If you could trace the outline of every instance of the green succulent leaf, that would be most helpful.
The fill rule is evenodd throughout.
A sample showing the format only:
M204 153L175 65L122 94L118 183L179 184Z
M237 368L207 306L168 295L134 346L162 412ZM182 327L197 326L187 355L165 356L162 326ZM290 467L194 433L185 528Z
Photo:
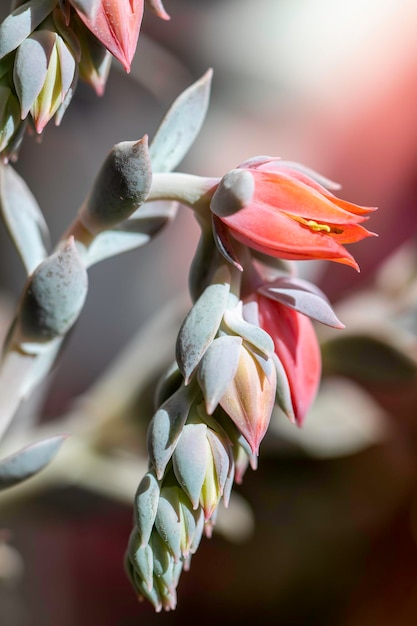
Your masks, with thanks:
M205 119L208 108L212 75L212 70L208 70L201 78L183 92L174 102L163 119L156 133L150 146L150 152L153 172L169 172L176 168L190 148L197 136Z
M226 308L230 287L229 283L216 283L208 286L195 303L186 317L180 329L177 340L176 355L179 368L183 375L187 384L203 355L215 337L223 317Z
M17 48L24 40L28 38L35 29L51 12L57 4L57 0L30 0L17 8L8 15L0 25L0 59Z

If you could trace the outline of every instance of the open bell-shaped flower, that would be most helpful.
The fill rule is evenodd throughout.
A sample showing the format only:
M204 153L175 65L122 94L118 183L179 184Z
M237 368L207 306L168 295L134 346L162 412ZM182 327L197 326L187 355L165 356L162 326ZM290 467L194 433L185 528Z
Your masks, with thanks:
M228 235L251 248L273 257L298 260L319 259L330 260L349 265L358 270L357 262L343 246L373 235L361 225L374 208L359 206L337 198L324 184L334 189L335 185L297 164L287 163L268 157L259 157L246 162L230 172L223 178L212 198L211 205L219 246L223 252L232 248Z

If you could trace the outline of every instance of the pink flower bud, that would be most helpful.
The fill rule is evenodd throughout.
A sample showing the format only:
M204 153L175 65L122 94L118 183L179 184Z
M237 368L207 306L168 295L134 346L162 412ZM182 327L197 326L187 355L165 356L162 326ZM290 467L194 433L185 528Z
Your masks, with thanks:
M297 424L301 424L315 397L319 385L321 373L321 352L312 322L308 317L278 302L258 293L256 297L259 308L259 322L261 326L273 339L276 355L282 364L288 379L294 416Z
M248 442L254 454L258 454L260 444L268 428L275 400L276 388L276 372L274 367L268 368L263 368L253 352L242 344L240 352L239 363L234 377L220 401L220 405L232 420ZM267 376L265 369L269 372Z
M139 33L142 21L144 5L144 0L101 0L93 19L89 18L77 9L77 13L86 26L109 51L123 66L127 73L130 71L130 66L136 50Z

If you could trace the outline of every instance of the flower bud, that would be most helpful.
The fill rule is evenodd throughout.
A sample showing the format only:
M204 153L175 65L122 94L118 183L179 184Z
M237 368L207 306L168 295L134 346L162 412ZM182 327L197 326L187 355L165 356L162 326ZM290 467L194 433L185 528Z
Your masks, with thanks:
M16 54L13 79L20 102L21 108L21 118L24 119L30 111L37 132L41 133L46 125L64 101L76 76L76 64L73 54L61 36L52 30L45 29L34 32L20 44Z
M93 18L89 18L78 9L79 16L86 26L109 51L123 66L126 71L129 72L131 63L136 50L137 43L143 15L143 4L144 0L100 0L97 10Z
M276 371L272 364L272 358L263 363L257 358L254 352L243 344L241 345L239 363L234 377L220 401L220 405L229 416L250 445L252 452L258 454L260 444L267 430L275 402L276 386Z

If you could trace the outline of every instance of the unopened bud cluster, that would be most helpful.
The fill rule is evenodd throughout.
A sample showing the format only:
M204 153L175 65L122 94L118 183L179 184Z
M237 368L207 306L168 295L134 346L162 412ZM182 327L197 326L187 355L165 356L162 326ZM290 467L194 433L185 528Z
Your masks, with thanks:
M91 85L99 96L103 94L113 56L128 72L136 49L144 8L144 0L29 0L16 0L13 4L13 10L0 25L0 154L5 162L16 156L27 126L39 135L52 118L59 124L72 98L79 78ZM160 3L151 3L151 8L163 19L169 18Z

